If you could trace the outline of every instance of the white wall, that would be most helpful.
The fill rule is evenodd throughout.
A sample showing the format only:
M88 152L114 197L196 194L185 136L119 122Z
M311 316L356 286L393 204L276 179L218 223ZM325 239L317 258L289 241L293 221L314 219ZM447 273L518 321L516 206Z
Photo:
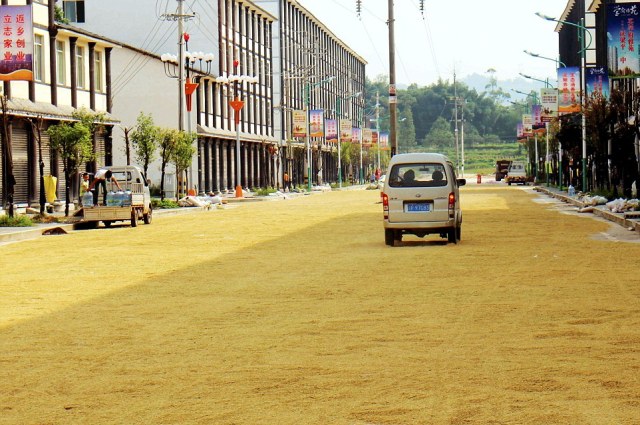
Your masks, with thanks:
M161 1L153 0L85 0L85 23L73 23L71 24L100 35L158 54L167 53L178 54L178 22L162 19L162 14L177 14L178 1L174 0ZM218 56L218 27L217 23L218 9L217 1L183 1L185 14L195 13L196 17L187 21L183 30L191 36L188 45L188 51L196 51L211 52Z
M113 115L121 120L121 125L114 127L113 138L113 163L117 165L126 164L124 133L123 128L134 128L139 113L151 114L156 126L167 128L178 128L178 81L165 75L164 66L160 59L147 56L127 48L116 48L112 52ZM159 158L149 166L148 175L154 185L159 185L160 179L160 163ZM135 156L132 151L131 163L137 163ZM195 132L195 123L191 127ZM173 167L169 165L169 169L173 171Z

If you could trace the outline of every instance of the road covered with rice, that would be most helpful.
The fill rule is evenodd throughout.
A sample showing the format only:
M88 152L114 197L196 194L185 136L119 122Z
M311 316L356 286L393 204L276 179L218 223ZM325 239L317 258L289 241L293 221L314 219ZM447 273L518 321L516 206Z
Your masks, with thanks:
M639 244L605 222L564 212L532 190L498 185L462 187L462 242L455 246L433 235L423 239L407 236L399 247L385 247L378 190L332 192L273 202L256 202L210 211L155 218L151 226L101 228L0 246L0 424L144 423L217 424L634 424L640 422L640 284L638 273Z

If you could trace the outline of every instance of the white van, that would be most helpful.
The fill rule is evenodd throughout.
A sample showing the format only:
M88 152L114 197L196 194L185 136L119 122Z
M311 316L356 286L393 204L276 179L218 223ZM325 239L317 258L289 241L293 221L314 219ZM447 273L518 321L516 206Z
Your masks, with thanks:
M432 153L397 154L391 158L384 190L381 195L383 204L383 224L385 232L385 244L392 246L401 241L403 234L412 234L422 238L428 234L437 234L453 243L457 243L461 237L462 212L460 206L459 187L466 184L466 179L458 179L451 161L444 155Z

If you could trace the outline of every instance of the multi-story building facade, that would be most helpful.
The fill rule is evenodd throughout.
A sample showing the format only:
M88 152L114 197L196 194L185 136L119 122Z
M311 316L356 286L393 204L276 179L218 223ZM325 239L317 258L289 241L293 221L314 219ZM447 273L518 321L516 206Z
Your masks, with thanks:
M284 148L282 152L287 169L294 178L296 183L301 184L309 166L305 163L304 140L292 136L292 110L317 109L323 110L325 118L338 119L350 119L355 127L363 127L364 113L365 70L367 62L336 36L320 21L296 0L254 0L276 17L273 32L274 57L273 61L274 89L274 129L276 137ZM322 138L312 139L313 158L311 166L313 180L319 174L326 181L337 181L336 147L331 144L324 143Z
M249 93L240 123L242 186L281 185L281 172L286 167L301 183L306 169L304 140L291 137L291 110L305 108L305 86L311 87L329 75L336 78L330 83L312 87L306 107L310 109L323 109L327 118L334 118L339 107L341 117L362 120L363 98L350 96L364 90L364 71L366 62L341 41L325 26L296 1L275 1L216 0L196 4L184 14L196 13L195 19L185 19L185 28L190 33L189 50L213 51L216 57L211 73L214 77L230 75L236 72L257 77L259 82L244 87ZM178 1L162 2L168 9L157 10L158 1L143 0L133 3L123 0L104 2L97 0L65 2L65 8L81 10L79 26L154 53L177 50L176 23L167 18L176 15ZM222 85L209 78L202 78L196 96L196 112L191 118L191 126L199 132L198 180L200 189L205 191L232 188L235 184L235 123L228 102L234 86ZM313 177L324 167L325 180L336 180L335 148L317 139L314 143ZM124 121L128 120L124 114L117 113Z
M114 52L114 72L123 74L115 76L119 90L114 98L114 113L121 118L124 127L132 128L139 113L151 114L156 125L196 132L198 137L197 153L193 159L190 186L199 192L210 192L229 190L240 184L245 188L275 185L277 173L277 145L273 132L271 73L271 27L274 17L251 2L242 0L224 0L203 2L180 8L180 1L162 2L163 9L158 9L159 3L153 0L142 0L134 3L124 0L103 1L86 0L65 3L63 8L82 12L73 24L125 43L125 48ZM160 53L167 52L178 55L180 48L179 21L182 21L184 50L211 52L214 58L211 68L200 69L201 62L193 62L187 71L199 85L192 96L193 110L181 114L179 96L185 81L167 78L160 62ZM230 101L239 94L245 102L237 128ZM235 75L249 75L256 78L256 82L231 84L220 78ZM160 175L160 160L151 164L149 173L153 182L158 182ZM124 131L116 131L114 142L116 146L124 146ZM168 74L178 77L177 65L165 64ZM121 147L115 151L117 160L124 161ZM240 155L236 153L237 137L240 141ZM239 157L240 182L236 181L238 168Z
M55 2L47 0L2 0L2 6L30 6L33 19L33 81L6 81L2 82L3 94L7 100L7 138L10 143L3 144L0 166L0 189L2 208L7 208L13 181L13 202L21 206L38 204L42 193L40 181L40 163L44 174L57 177L57 196L59 200L73 202L77 196L77 175L71 180L70 199L65 199L65 182L62 161L58 154L50 149L46 128L62 121L71 121L73 112L81 108L97 113L105 113L105 131L94 137L95 160L79 166L80 170L92 172L98 167L110 164L112 157L111 134L116 120L110 113L110 99L111 52L117 46L109 41L69 26L55 23Z

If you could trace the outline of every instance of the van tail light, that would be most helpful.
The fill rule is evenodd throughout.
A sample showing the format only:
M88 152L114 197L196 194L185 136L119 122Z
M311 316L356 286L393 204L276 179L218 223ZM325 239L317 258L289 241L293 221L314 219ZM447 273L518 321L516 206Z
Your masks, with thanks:
M381 195L382 200L383 208L384 219L388 219L389 209L388 195L382 192Z
M454 218L455 214L455 206L456 200L455 193L451 192L448 197L448 208L449 218Z

